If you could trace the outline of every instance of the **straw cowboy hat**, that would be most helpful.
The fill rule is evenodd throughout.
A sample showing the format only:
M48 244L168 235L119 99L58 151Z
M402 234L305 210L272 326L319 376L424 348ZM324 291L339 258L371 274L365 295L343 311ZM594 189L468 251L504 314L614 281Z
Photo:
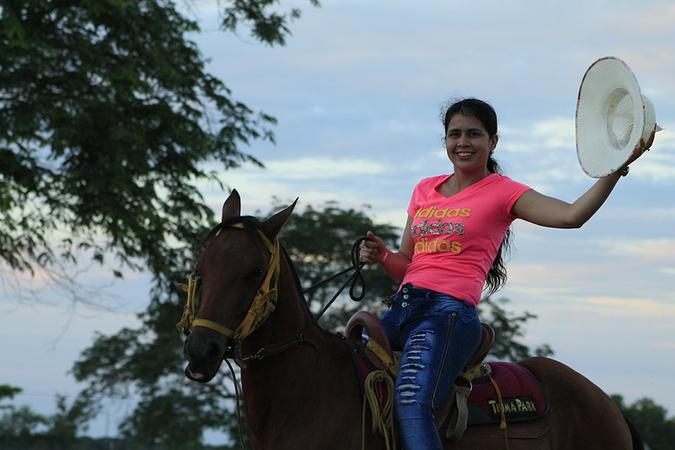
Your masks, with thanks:
M627 65L620 59L613 57L604 57L594 62L587 70L582 80L578 96L576 115L576 135L577 155L582 168L589 176L597 178L603 177L622 168L631 155L634 148L641 139L647 140L653 130L657 129L654 107L647 97L642 95L636 78Z

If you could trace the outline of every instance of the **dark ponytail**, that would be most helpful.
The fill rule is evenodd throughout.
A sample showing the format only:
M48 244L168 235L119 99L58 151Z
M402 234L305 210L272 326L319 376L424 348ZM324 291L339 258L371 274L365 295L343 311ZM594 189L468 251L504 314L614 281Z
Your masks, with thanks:
M509 254L511 249L512 231L510 227L506 230L503 240L498 250L492 265L487 274L486 281L486 286L485 290L488 297L495 293L504 286L507 280L507 271L503 256ZM501 173L501 168L495 159L490 155L487 166L489 171L492 173Z
M454 103L446 109L443 119L445 132L444 136L447 135L447 129L450 121L455 114L460 114L474 117L482 123L491 138L498 134L497 117L495 110L486 102L473 98L467 98ZM507 273L504 261L504 255L510 253L512 233L510 227L506 232L503 240L498 250L492 265L487 274L485 290L488 297L501 289L506 282L507 278ZM487 163L487 168L489 172L502 174L500 166L494 158L490 156Z

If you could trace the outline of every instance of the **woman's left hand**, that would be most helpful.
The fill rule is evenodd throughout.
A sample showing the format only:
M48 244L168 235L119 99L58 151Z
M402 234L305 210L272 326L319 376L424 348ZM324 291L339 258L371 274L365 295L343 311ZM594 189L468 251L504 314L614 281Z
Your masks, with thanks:
M645 143L643 138L635 147L630 157L624 166L628 166L642 155L646 151L648 151L653 143L655 137L656 129L656 125L654 129Z

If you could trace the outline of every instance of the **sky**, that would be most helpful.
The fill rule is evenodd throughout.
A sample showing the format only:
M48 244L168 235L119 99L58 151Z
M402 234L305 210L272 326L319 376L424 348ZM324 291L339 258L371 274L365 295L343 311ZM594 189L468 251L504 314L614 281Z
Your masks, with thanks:
M344 207L369 208L374 221L403 227L412 187L423 177L452 172L442 142L441 110L451 100L471 96L489 101L498 112L500 140L495 155L506 175L549 196L572 202L596 181L583 173L576 156L574 115L580 80L591 63L602 56L619 56L634 71L643 93L652 101L661 127L651 151L631 166L601 210L579 230L553 230L516 220L506 286L496 296L508 298L511 311L529 311L539 316L527 324L526 342L533 346L549 343L558 359L587 377L608 393L621 393L628 402L649 396L675 416L675 392L671 382L675 367L675 106L675 4L669 1L584 0L556 1L445 0L428 2L326 0L316 9L306 1L283 2L303 9L303 16L292 24L286 47L267 47L255 41L244 28L235 35L218 31L214 2L196 1L195 13L205 32L191 36L209 62L208 70L223 80L237 99L276 117L276 144L253 142L245 150L266 164L264 169L248 166L221 173L222 182L241 193L243 212L268 211L273 197L291 201L299 196L299 208L334 200ZM18 385L26 391L16 399L43 411L53 408L55 393L74 396L79 388L67 372L81 351L91 344L96 332L107 334L137 323L134 315L148 305L148 274L129 274L122 283L109 279L108 272L89 267L76 281L92 290L103 287L109 309L74 302L46 279L0 271L1 353L4 361L0 382ZM95 434L108 434L131 405L120 402L91 430ZM219 210L228 193L207 184L202 189L213 210Z

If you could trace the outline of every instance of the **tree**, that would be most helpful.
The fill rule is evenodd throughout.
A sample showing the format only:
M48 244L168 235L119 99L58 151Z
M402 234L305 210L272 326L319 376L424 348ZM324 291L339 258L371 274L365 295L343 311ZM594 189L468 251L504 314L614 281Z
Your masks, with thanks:
M15 386L4 384L0 384L0 402L6 399L12 399L18 394L22 392L21 388ZM0 408L4 408L6 406L0 405Z
M39 442L39 429L45 427L47 419L43 416L36 413L26 406L20 407L12 407L0 416L0 446L4 449L11 449L15 448L20 449L29 448Z
M0 261L17 271L33 271L36 267L54 270L62 263L75 263L86 252L100 264L110 254L118 264L113 273L119 277L123 267L148 269L159 278L172 271L176 256L185 252L212 215L198 190L198 182L217 179L207 164L216 163L227 170L246 162L262 164L240 149L254 139L273 140L271 115L255 111L235 99L223 82L205 71L205 60L187 34L200 31L197 22L182 15L171 0L0 0L0 203ZM222 27L230 32L247 25L254 37L269 45L283 44L289 32L288 23L299 15L297 8L280 14L277 0L239 0L221 5Z
M102 380L102 386L92 384L80 395L81 404L93 407L85 412L94 414L108 396L138 395L143 399L137 408L148 416L155 407L176 418L163 431L185 430L174 442L163 442L161 436L136 431L146 426L129 420L124 432L161 448L189 448L194 434L213 423L232 423L220 403L231 397L229 387L214 388L214 394L188 386L180 374L182 359L174 328L182 294L175 286L193 259L194 247L214 218L196 186L207 180L218 182L216 168L230 169L246 162L262 164L241 149L255 139L273 141L274 118L237 101L223 82L205 71L205 60L187 34L199 32L199 24L180 13L172 0L0 0L0 216L0 261L15 271L58 270L61 264L77 263L85 252L102 265L112 254L115 276L122 277L122 268L149 270L155 278L149 307L142 317L147 329L124 329L112 337L100 335L73 370L77 378ZM290 23L300 15L297 7L281 13L278 0L239 0L220 4L223 30L234 32L246 26L254 37L267 45L284 45ZM191 412L196 401L204 414L195 417ZM55 423L56 428L67 431L68 427ZM202 427L193 430L194 421ZM318 0L307 0L316 7Z
M188 382L183 373L184 363L180 340L176 332L175 326L181 310L179 298L184 296L176 288L167 299L154 301L141 316L142 325L139 329L124 328L115 334L107 336L99 334L91 345L80 356L73 367L73 374L78 381L86 383L87 387L79 394L79 399L99 411L112 399L130 399L136 403L134 410L121 422L120 429L122 437L151 448L180 449L199 449L201 444L203 432L207 429L218 429L227 431L229 425L234 423L234 413L232 407L233 389L231 383L225 381L222 375L211 384L203 386Z
M35 430L45 425L47 421L45 417L34 412L27 407L17 407L13 405L0 404L0 438L0 446L3 448L9 448L14 445L19 446L25 446L33 443ZM0 386L0 402L13 399L18 394L22 392L21 388L14 386L4 384Z
M0 407L4 412L0 417L0 444L3 449L18 449L25 450L32 449L69 450L74 448L79 441L78 434L86 428L86 424L90 419L86 405L76 401L69 406L64 396L56 396L57 410L54 415L48 416L36 413L26 406L4 405ZM0 399L11 399L23 389L7 385L0 385Z
M70 450L78 443L80 433L86 429L91 418L91 410L87 404L79 400L75 400L72 404L68 405L65 397L60 395L56 397L57 406L57 410L55 414L46 418L46 423L47 427L43 435L44 441L48 443L48 448L56 450Z
M626 418L632 422L644 441L651 450L675 450L675 417L668 418L666 408L657 404L651 398L641 398L629 405L625 404L623 397L617 394L611 396Z

